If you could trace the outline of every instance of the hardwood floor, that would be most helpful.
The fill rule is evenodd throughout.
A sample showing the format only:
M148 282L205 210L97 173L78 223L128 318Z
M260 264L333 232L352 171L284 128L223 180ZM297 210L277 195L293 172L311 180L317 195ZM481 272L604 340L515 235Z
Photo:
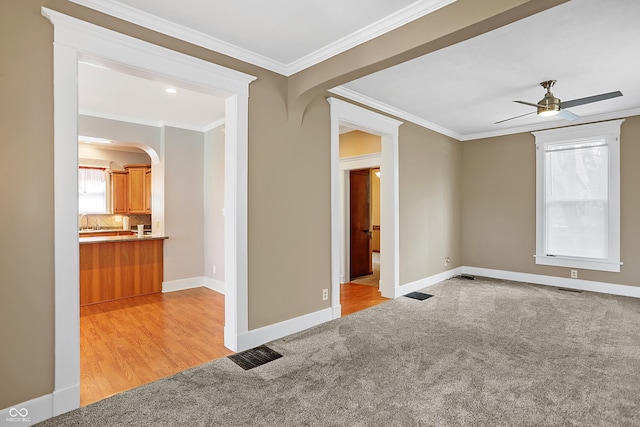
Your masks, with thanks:
M224 296L207 288L196 288L172 293L146 295L80 307L80 362L81 378L80 383L81 407L110 396L234 353L223 346ZM380 296L377 287L348 283L341 286L342 317L389 300Z
M205 287L186 290L163 294L155 294L84 306L80 310L81 405L84 406L112 395L234 353L223 346L224 296Z
M341 316L345 316L352 313L377 305L389 300L389 299L381 296L378 288L374 286L350 283L340 285Z

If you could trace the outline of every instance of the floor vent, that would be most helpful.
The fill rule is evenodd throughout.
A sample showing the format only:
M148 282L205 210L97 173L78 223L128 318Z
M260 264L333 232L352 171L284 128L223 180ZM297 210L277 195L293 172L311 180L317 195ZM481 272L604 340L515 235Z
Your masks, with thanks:
M282 357L282 355L275 351L264 345L259 346L230 356L228 358L245 370L249 370L267 363Z
M428 294L420 292L412 292L405 295L406 297L422 301L427 299L433 296L433 295Z
M558 288L558 290L568 292L578 293L582 293L582 291L577 289L562 288Z

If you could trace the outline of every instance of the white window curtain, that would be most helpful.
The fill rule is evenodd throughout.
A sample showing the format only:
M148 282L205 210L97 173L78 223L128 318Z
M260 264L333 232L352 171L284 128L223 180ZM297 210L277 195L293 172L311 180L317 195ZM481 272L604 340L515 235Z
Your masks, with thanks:
M79 210L80 213L107 213L107 187L106 170L103 168L80 167L78 172Z

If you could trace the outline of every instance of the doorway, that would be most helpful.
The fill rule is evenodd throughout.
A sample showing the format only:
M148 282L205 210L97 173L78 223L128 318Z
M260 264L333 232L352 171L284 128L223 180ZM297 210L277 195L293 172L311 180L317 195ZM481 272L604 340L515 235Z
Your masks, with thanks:
M380 199L381 205L380 220L381 268L380 289L382 296L389 298L400 296L399 287L399 221L398 160L398 130L402 122L335 98L329 98L331 113L331 264L331 303L333 318L341 317L340 294L340 284L345 282L345 244L344 240L345 227L344 213L342 208L344 201L344 189L345 178L339 154L340 133L344 128L361 131L381 136L381 152L378 156L378 160L362 159L359 165L348 169L380 167L381 177Z
M234 351L238 351L238 337L248 331L247 266L247 202L248 142L248 86L255 77L229 69L96 26L43 7L41 12L54 24L54 190L55 194L54 243L55 270L54 285L55 322L54 329L55 376L50 418L79 407L79 320L78 243L77 238L78 216L77 170L78 164L77 144L78 134L78 59L84 55L99 57L137 69L170 77L200 90L223 94L225 98L225 164L231 166L225 169L225 327L224 332L225 346Z

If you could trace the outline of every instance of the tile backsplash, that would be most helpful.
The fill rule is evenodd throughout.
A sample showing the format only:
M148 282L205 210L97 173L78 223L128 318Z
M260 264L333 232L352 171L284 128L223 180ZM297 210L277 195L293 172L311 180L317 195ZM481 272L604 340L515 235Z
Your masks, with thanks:
M86 216L78 215L79 222L79 227L83 229L87 227L87 220L89 228L112 229L117 230L122 229L123 223L122 218L125 216L129 217L130 229L136 228L140 224L145 225L145 228L151 228L151 214L131 214L123 215L119 214L115 215L109 214L87 214Z

